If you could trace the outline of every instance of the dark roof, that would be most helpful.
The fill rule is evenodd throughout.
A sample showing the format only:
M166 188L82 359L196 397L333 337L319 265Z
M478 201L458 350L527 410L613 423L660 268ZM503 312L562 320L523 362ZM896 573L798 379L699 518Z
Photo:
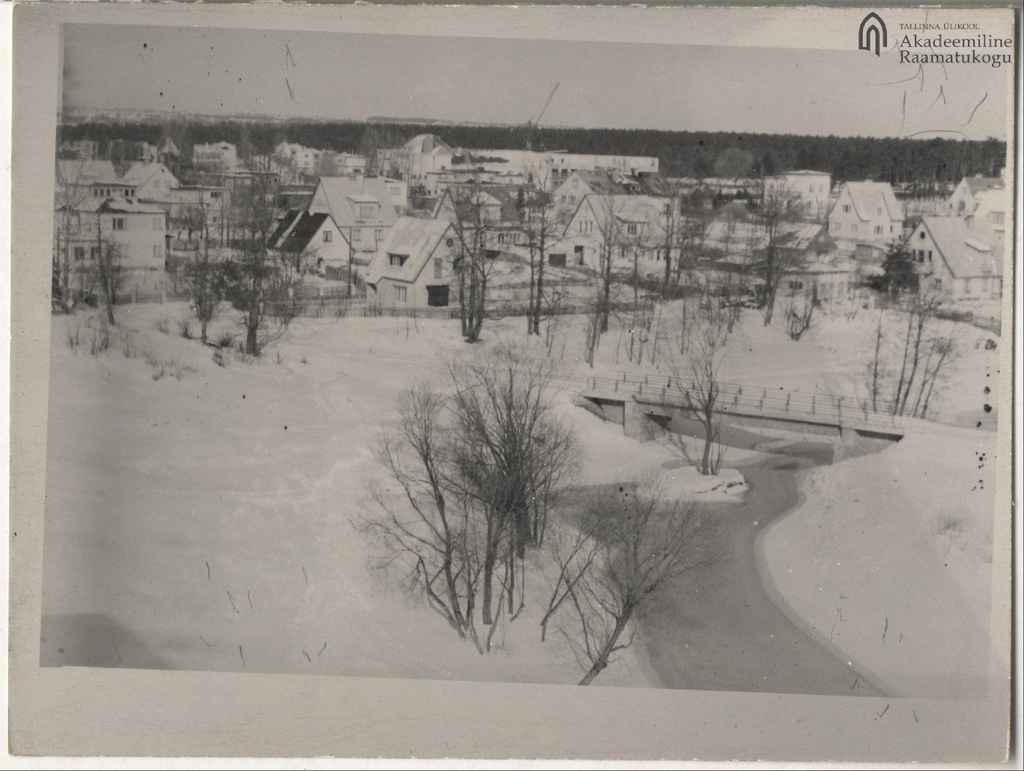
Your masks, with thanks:
M287 233L298 216L303 213L302 210L289 209L281 218L277 227L269 239L269 245L273 247L277 246Z
M644 193L653 196L661 196L670 197L673 192L671 184L663 177L660 174L652 172L638 172L633 176L639 183Z
M280 248L287 252L301 252L307 248L311 239L313 238L330 215L325 213L317 213L303 212L299 219Z

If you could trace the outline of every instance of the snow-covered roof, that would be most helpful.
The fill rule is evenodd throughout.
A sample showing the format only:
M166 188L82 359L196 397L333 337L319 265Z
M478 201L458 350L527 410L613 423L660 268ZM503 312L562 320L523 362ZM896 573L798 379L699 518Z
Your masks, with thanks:
M384 180L378 177L351 177L343 176L329 177L323 176L319 178L318 190L322 190L327 202L329 212L339 226L366 225L391 226L398 218ZM360 217L355 205L372 202L379 205L376 217L371 219Z
M108 182L116 182L120 180L112 162L108 160L88 160L62 159L57 161L57 182L68 185L83 184L90 184L97 181Z
M449 153L454 153L453 149L445 142L435 135L431 134L422 134L414 137L407 142L402 148L413 153L423 154L427 154L438 151Z
M897 199L889 183L871 181L845 182L843 188L847 191L852 199L854 208L859 218L863 221L870 221L872 217L876 215L879 208L883 209L890 219L897 220L902 220L904 216L903 208ZM837 201L842 198L842 190Z
M413 284L439 246L444 250L452 249L457 236L452 224L445 220L401 217L395 223L378 249L367 268L366 283L376 285L383 277ZM400 255L406 257L402 265L392 265L390 255Z
M124 175L123 180L129 182L133 182L138 185L142 185L149 181L152 177L159 174L168 178L176 185L178 181L173 174L163 163L157 162L144 162L140 161L133 164Z
M925 216L918 228L927 230L953 278L966 278L991 275L1003 275L1003 254L997 237L986 222L974 217ZM911 238L911 249L917 232Z
M999 177L985 177L979 174L974 176L965 177L963 181L965 182L972 196L977 196L980 192L994 188L1003 186L1003 180Z

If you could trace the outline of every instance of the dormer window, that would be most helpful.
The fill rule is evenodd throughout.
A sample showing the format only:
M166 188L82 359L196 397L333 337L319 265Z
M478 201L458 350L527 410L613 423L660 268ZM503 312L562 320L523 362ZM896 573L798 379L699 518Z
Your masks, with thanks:
M408 255L398 254L392 253L388 253L389 265L395 267L403 267L408 258Z

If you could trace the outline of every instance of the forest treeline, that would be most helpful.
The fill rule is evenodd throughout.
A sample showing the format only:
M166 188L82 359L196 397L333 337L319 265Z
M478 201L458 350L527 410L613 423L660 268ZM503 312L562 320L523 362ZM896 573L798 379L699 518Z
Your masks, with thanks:
M811 169L830 172L836 181L870 179L901 183L955 183L968 174L999 175L1005 161L1006 142L992 138L980 140L880 138L621 129L535 128L532 136L533 148L581 153L658 156L662 175L673 177L759 176L795 169ZM504 126L310 121L266 122L238 121L190 122L186 119L175 123L82 123L58 127L59 141L90 139L100 142L101 154L112 140L156 142L169 135L187 156L193 143L224 141L236 143L243 158L247 151L268 155L279 141L289 141L320 149L364 153L382 145L397 145L420 133L434 133L455 148L525 148L526 137L521 129Z

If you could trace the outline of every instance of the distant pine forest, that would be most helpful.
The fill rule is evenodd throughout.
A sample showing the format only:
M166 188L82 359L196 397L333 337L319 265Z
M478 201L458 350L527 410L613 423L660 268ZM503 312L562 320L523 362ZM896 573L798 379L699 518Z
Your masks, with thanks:
M1006 142L992 138L984 140L881 138L622 129L534 128L531 134L534 150L561 150L574 153L658 156L662 175L669 177L734 177L771 175L785 170L808 169L830 172L836 181L874 179L903 187L944 188L969 175L998 176L1006 160ZM228 141L238 145L240 158L250 154L270 154L280 141L294 142L313 148L366 154L379 147L397 146L417 134L434 133L454 148L495 149L525 149L528 136L522 127L339 121L189 121L185 118L175 123L86 122L58 127L58 141L98 140L102 154L112 140L156 143L169 135L187 157L193 143Z

